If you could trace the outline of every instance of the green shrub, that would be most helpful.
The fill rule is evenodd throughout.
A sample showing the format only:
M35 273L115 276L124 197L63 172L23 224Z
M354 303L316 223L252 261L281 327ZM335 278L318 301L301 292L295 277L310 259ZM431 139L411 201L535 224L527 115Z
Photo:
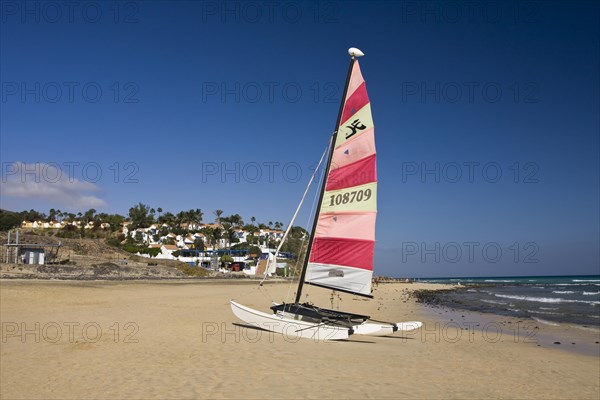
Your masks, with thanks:
M209 271L201 267L195 267L190 265L186 263L182 263L182 265L180 265L176 268L179 270L183 273L188 276L199 277L203 277L209 275Z
M226 254L222 256L221 255L220 262L223 263L230 263L234 262L234 260L232 256Z
M134 254L140 252L140 247L136 245L129 243L125 243L122 248L126 251Z
M111 237L106 240L106 242L107 244L114 247L120 247L121 245L121 239L120 241L118 237Z

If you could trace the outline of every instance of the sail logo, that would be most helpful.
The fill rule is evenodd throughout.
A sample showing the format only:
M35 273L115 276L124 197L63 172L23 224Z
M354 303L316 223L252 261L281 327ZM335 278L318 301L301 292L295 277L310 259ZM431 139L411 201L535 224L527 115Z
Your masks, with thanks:
M355 113L349 116L349 118L341 123L339 128L339 132L336 139L335 147L337 148L354 140L372 130L374 126L370 103L367 103Z
M349 124L351 125L347 125L346 128L350 129L350 132L347 131L345 134L345 138L348 139L353 136L358 132L356 131L361 131L366 129L366 126L360 122L360 119L356 119Z

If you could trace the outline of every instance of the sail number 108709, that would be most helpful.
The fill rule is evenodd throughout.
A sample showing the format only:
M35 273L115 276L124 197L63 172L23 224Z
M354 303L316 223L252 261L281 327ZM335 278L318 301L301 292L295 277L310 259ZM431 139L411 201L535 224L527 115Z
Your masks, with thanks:
M369 188L365 189L334 195L329 196L330 200L329 206L332 206L357 202L367 201L371 198L372 194L372 190Z

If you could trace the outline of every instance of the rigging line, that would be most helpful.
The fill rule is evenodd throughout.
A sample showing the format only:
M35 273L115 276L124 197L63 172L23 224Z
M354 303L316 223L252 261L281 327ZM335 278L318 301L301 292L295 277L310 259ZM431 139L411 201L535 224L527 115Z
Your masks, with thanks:
M308 219L306 224L308 229L311 219L313 223L317 223L319 221L315 221L310 217L315 215L315 209L319 207L318 201L319 197L319 193L318 190L315 194L311 208L311 210L307 218ZM310 243L313 238L311 237L309 233L306 237L306 248L305 255L303 261L306 261L308 263L310 255L309 253ZM325 165L325 168L319 178L319 186L324 185L327 178L325 174L327 170ZM331 137L329 146L327 151L330 151L332 146L334 146L334 139L337 132L333 132ZM310 285L306 290L306 297L307 299L311 289ZM300 286L297 290L301 290Z
M267 293L267 291L265 287L263 286L258 286L258 290L269 302L273 303L273 299L271 295Z
M233 298L232 299L232 300L236 300L241 299L257 291L267 299L268 301L273 302L273 299L268 292L268 291L264 286L260 285L258 286L253 286L252 289L251 289L246 292L244 292L237 296Z
M248 291L241 294L231 299L233 300L237 300L245 297L257 290L260 291L260 286L256 286L258 287L254 287Z
M321 158L317 165L303 196L300 205L302 204L308 192L308 190L314 179L317 175L326 155L329 153L330 148L333 144L332 142L335 131L330 137L329 141ZM307 228L311 218L315 209L316 200L318 196L316 195L314 196L310 212L307 217L308 219L306 223ZM300 250L300 256L304 247L305 240L311 240L311 238L305 235L301 243ZM285 300L286 304L290 294L292 284L294 280L293 278L288 287L288 291ZM318 177L320 185L325 177ZM298 259L295 270L297 273L297 268L299 264L300 258L299 256ZM309 257L309 254L305 253L302 262L307 257ZM299 206L294 215L294 219L300 207ZM290 222L290 226L292 225Z
M304 258L307 256L304 252L306 251L305 245L307 240L307 236L305 235L302 240L300 244L300 247L299 256L296 262L296 267L295 271L297 271L298 264L299 265L300 265L304 262ZM291 288L294 282L294 281L293 277L288 286L288 291L285 298L285 303L287 303L290 296L290 294ZM311 207L311 211L311 215L314 208L314 203L312 209ZM308 225L309 221L307 221ZM309 217L310 219L310 214Z
M276 263L278 254L286 239L291 229L299 211L311 186L315 176L317 173L326 155L328 150L331 143L331 138L329 144L325 150L313 174L310 179L299 204L287 228L285 233L276 250L274 257L274 263ZM264 276L259 285L261 287L267 277L269 262L267 262L267 267Z

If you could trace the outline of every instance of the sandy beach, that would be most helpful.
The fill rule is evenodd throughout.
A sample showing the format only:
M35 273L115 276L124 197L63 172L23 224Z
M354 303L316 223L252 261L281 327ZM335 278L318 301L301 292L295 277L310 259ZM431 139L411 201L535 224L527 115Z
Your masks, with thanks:
M243 304L267 311L270 301L292 299L288 283L268 284L258 291L256 283L195 281L175 282L136 282L1 280L0 285L0 314L2 326L0 392L1 399L199 398L556 398L598 399L600 395L600 361L594 349L597 331L577 331L578 344L585 343L588 354L569 350L567 342L557 346L538 340L549 333L548 329L492 316L475 328L473 315L464 313L444 315L415 303L409 291L440 286L423 284L382 284L375 288L374 299L369 301L343 294L333 299L333 308L369 314L374 318L394 321L421 320L426 324L420 331L387 337L352 336L344 342L316 342L291 338L243 327L230 311L228 300L236 299ZM325 307L332 306L331 291L309 288L308 300Z

